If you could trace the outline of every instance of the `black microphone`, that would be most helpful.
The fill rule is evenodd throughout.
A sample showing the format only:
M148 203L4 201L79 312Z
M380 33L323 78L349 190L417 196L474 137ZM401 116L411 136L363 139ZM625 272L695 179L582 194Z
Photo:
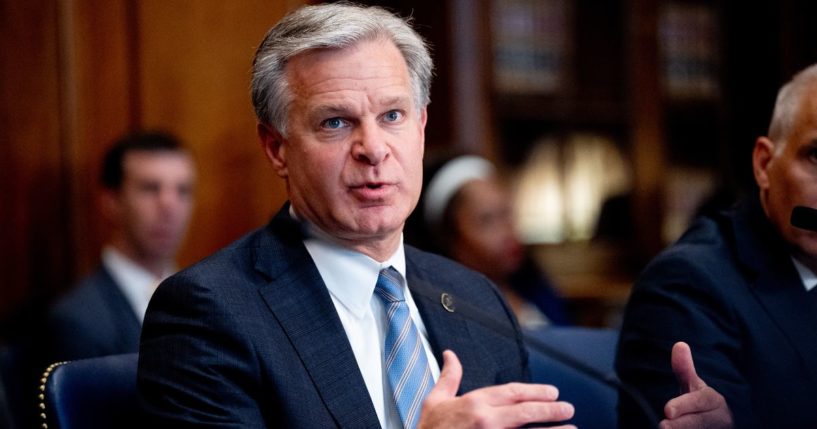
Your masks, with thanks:
M815 232L817 232L817 209L804 206L796 206L792 211L790 221L791 225L797 228L803 229Z
M651 428L657 428L659 420L652 408L642 394L630 385L622 382L613 374L604 373L596 368L578 360L537 338L530 335L524 335L525 343L536 351L553 359L592 378L617 389L627 395L637 406L649 422ZM487 315L476 307L458 297L454 297L448 294L423 286L412 284L409 289L432 301L441 302L448 310L461 315L506 338L516 338L517 333L514 329L499 321Z

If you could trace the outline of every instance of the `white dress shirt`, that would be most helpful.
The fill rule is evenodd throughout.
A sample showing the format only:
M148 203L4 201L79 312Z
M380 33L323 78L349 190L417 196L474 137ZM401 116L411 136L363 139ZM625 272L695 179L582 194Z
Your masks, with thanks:
M806 266L797 260L797 259L793 257L791 258L800 277L806 290L810 291L817 286L817 274L816 274Z
M331 298L344 328L372 401L382 428L392 429L403 428L392 394L384 361L385 337L388 325L388 319L381 300L373 295L380 270L392 266L401 274L403 290L412 319L421 334L421 338L434 380L438 380L440 368L431 351L426 329L405 282L406 266L402 237L397 251L387 260L381 263L361 253L350 250L333 243L323 232L310 225L310 238L305 239L304 243L329 291Z
M122 253L112 246L106 246L102 253L102 263L109 272L134 311L140 323L142 323L150 299L158 284L171 274L171 269L161 277L157 277L147 270L128 258Z

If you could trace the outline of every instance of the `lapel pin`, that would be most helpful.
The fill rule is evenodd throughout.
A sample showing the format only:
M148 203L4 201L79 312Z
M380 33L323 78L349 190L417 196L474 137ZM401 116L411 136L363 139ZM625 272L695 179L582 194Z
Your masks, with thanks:
M449 312L454 312L455 308L454 298L450 295L447 293L442 293L441 296L441 303L444 308Z

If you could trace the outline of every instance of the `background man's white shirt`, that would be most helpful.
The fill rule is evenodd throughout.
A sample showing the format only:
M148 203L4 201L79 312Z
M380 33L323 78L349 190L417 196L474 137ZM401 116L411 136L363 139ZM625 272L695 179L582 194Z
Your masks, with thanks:
M140 323L142 323L150 299L158 284L170 275L173 270L169 270L161 277L156 277L150 272L128 258L114 247L107 246L103 249L102 258L102 263L109 272L134 311Z

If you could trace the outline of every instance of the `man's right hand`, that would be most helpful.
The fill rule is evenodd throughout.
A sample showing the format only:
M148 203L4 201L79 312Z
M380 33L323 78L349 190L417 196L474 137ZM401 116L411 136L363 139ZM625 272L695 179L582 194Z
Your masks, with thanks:
M566 402L557 401L558 391L553 385L512 383L478 389L458 397L456 396L462 376L462 367L454 352L447 350L443 354L443 366L439 379L424 401L418 428L426 429L435 428L512 428L538 422L558 422L571 418L575 412L573 406ZM561 429L576 428L570 424L556 428Z
M710 428L728 429L733 427L732 416L724 397L704 382L697 374L689 345L683 342L678 342L673 346L671 358L672 367L680 386L681 395L668 401L665 407L665 419L659 425L659 429L677 429Z

